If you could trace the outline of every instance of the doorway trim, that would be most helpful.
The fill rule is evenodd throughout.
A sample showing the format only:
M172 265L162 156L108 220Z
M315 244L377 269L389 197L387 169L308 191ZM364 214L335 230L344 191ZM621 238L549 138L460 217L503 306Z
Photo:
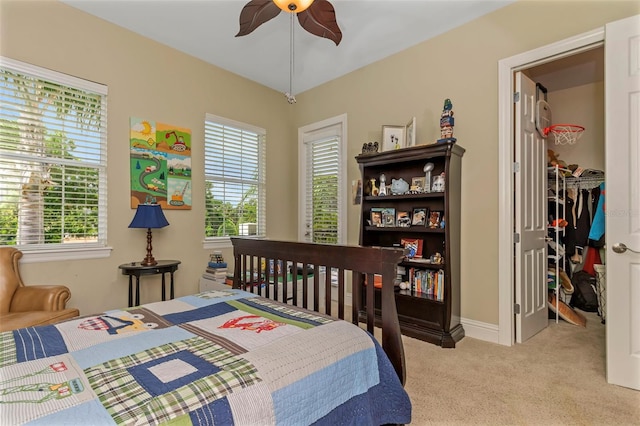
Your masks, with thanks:
M513 107L514 95L514 72L535 66L598 47L604 43L605 33L604 26L600 28L538 48L500 60L498 64L498 93L499 145L499 178L498 267L499 303L498 344L512 346L515 342L514 299L515 266L514 261L514 234L515 188L513 176L514 170L514 131L515 127Z

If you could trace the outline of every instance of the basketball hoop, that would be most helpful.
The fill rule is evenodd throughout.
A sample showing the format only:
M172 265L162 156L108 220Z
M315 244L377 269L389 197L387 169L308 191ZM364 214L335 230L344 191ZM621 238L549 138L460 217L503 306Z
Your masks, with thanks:
M556 124L548 127L544 129L545 136L551 133L554 137L556 145L563 145L567 144L571 145L575 144L577 140L581 137L585 129L583 126L576 125L570 124Z

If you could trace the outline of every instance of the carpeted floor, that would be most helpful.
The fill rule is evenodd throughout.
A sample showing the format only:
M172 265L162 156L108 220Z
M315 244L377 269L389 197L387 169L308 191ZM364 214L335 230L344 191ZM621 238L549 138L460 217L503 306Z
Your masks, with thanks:
M523 344L507 347L466 337L459 342L455 349L445 349L403 335L408 372L405 387L411 397L413 408L412 425L640 425L640 392L607 384L605 374L605 327L595 313L585 313L587 320L586 328L551 319L547 328Z

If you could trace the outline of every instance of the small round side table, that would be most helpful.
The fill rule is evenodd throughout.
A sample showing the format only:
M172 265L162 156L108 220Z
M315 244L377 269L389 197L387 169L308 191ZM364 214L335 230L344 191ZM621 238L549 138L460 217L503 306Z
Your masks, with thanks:
M139 288L140 276L162 274L162 301L166 301L165 290L165 274L170 272L170 298L174 299L174 273L177 269L181 261L177 260L158 260L156 265L149 266L145 266L138 262L132 262L119 265L123 275L129 275L129 284L128 307L139 306L140 302L140 295ZM136 279L135 306L133 303L133 285L132 280L135 275Z

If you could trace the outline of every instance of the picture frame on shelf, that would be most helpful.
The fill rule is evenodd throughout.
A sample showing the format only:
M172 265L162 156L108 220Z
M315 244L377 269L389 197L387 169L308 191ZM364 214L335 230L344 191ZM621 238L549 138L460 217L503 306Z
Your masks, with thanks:
M424 176L420 176L418 177L413 177L411 181L410 191L413 191L421 193L426 192L426 177Z
M410 212L406 211L398 211L396 217L396 226L399 227L410 227L411 225L411 216Z
M416 117L412 117L405 127L406 129L406 136L405 147L409 147L417 145L416 144Z
M433 177L432 181L431 192L445 192L446 179L445 178L445 174L444 172L439 175Z
M426 225L426 221L428 214L428 208L415 208L413 209L412 218L412 223L410 223L414 226L424 226Z
M441 228L441 224L444 212L439 210L432 210L429 212L427 226L431 229L437 229Z
M422 257L423 240L419 239L407 238L402 238L401 243L402 247L408 250L406 257L409 259L417 258L415 259L421 259Z
M380 227L384 226L383 219L383 214L384 208L378 208L372 207L371 210L370 214L370 218L371 226Z
M395 227L396 225L396 212L395 208L384 208L382 213L382 217L383 227Z
M382 151L389 151L402 148L405 144L406 132L406 126L396 125L382 125Z

